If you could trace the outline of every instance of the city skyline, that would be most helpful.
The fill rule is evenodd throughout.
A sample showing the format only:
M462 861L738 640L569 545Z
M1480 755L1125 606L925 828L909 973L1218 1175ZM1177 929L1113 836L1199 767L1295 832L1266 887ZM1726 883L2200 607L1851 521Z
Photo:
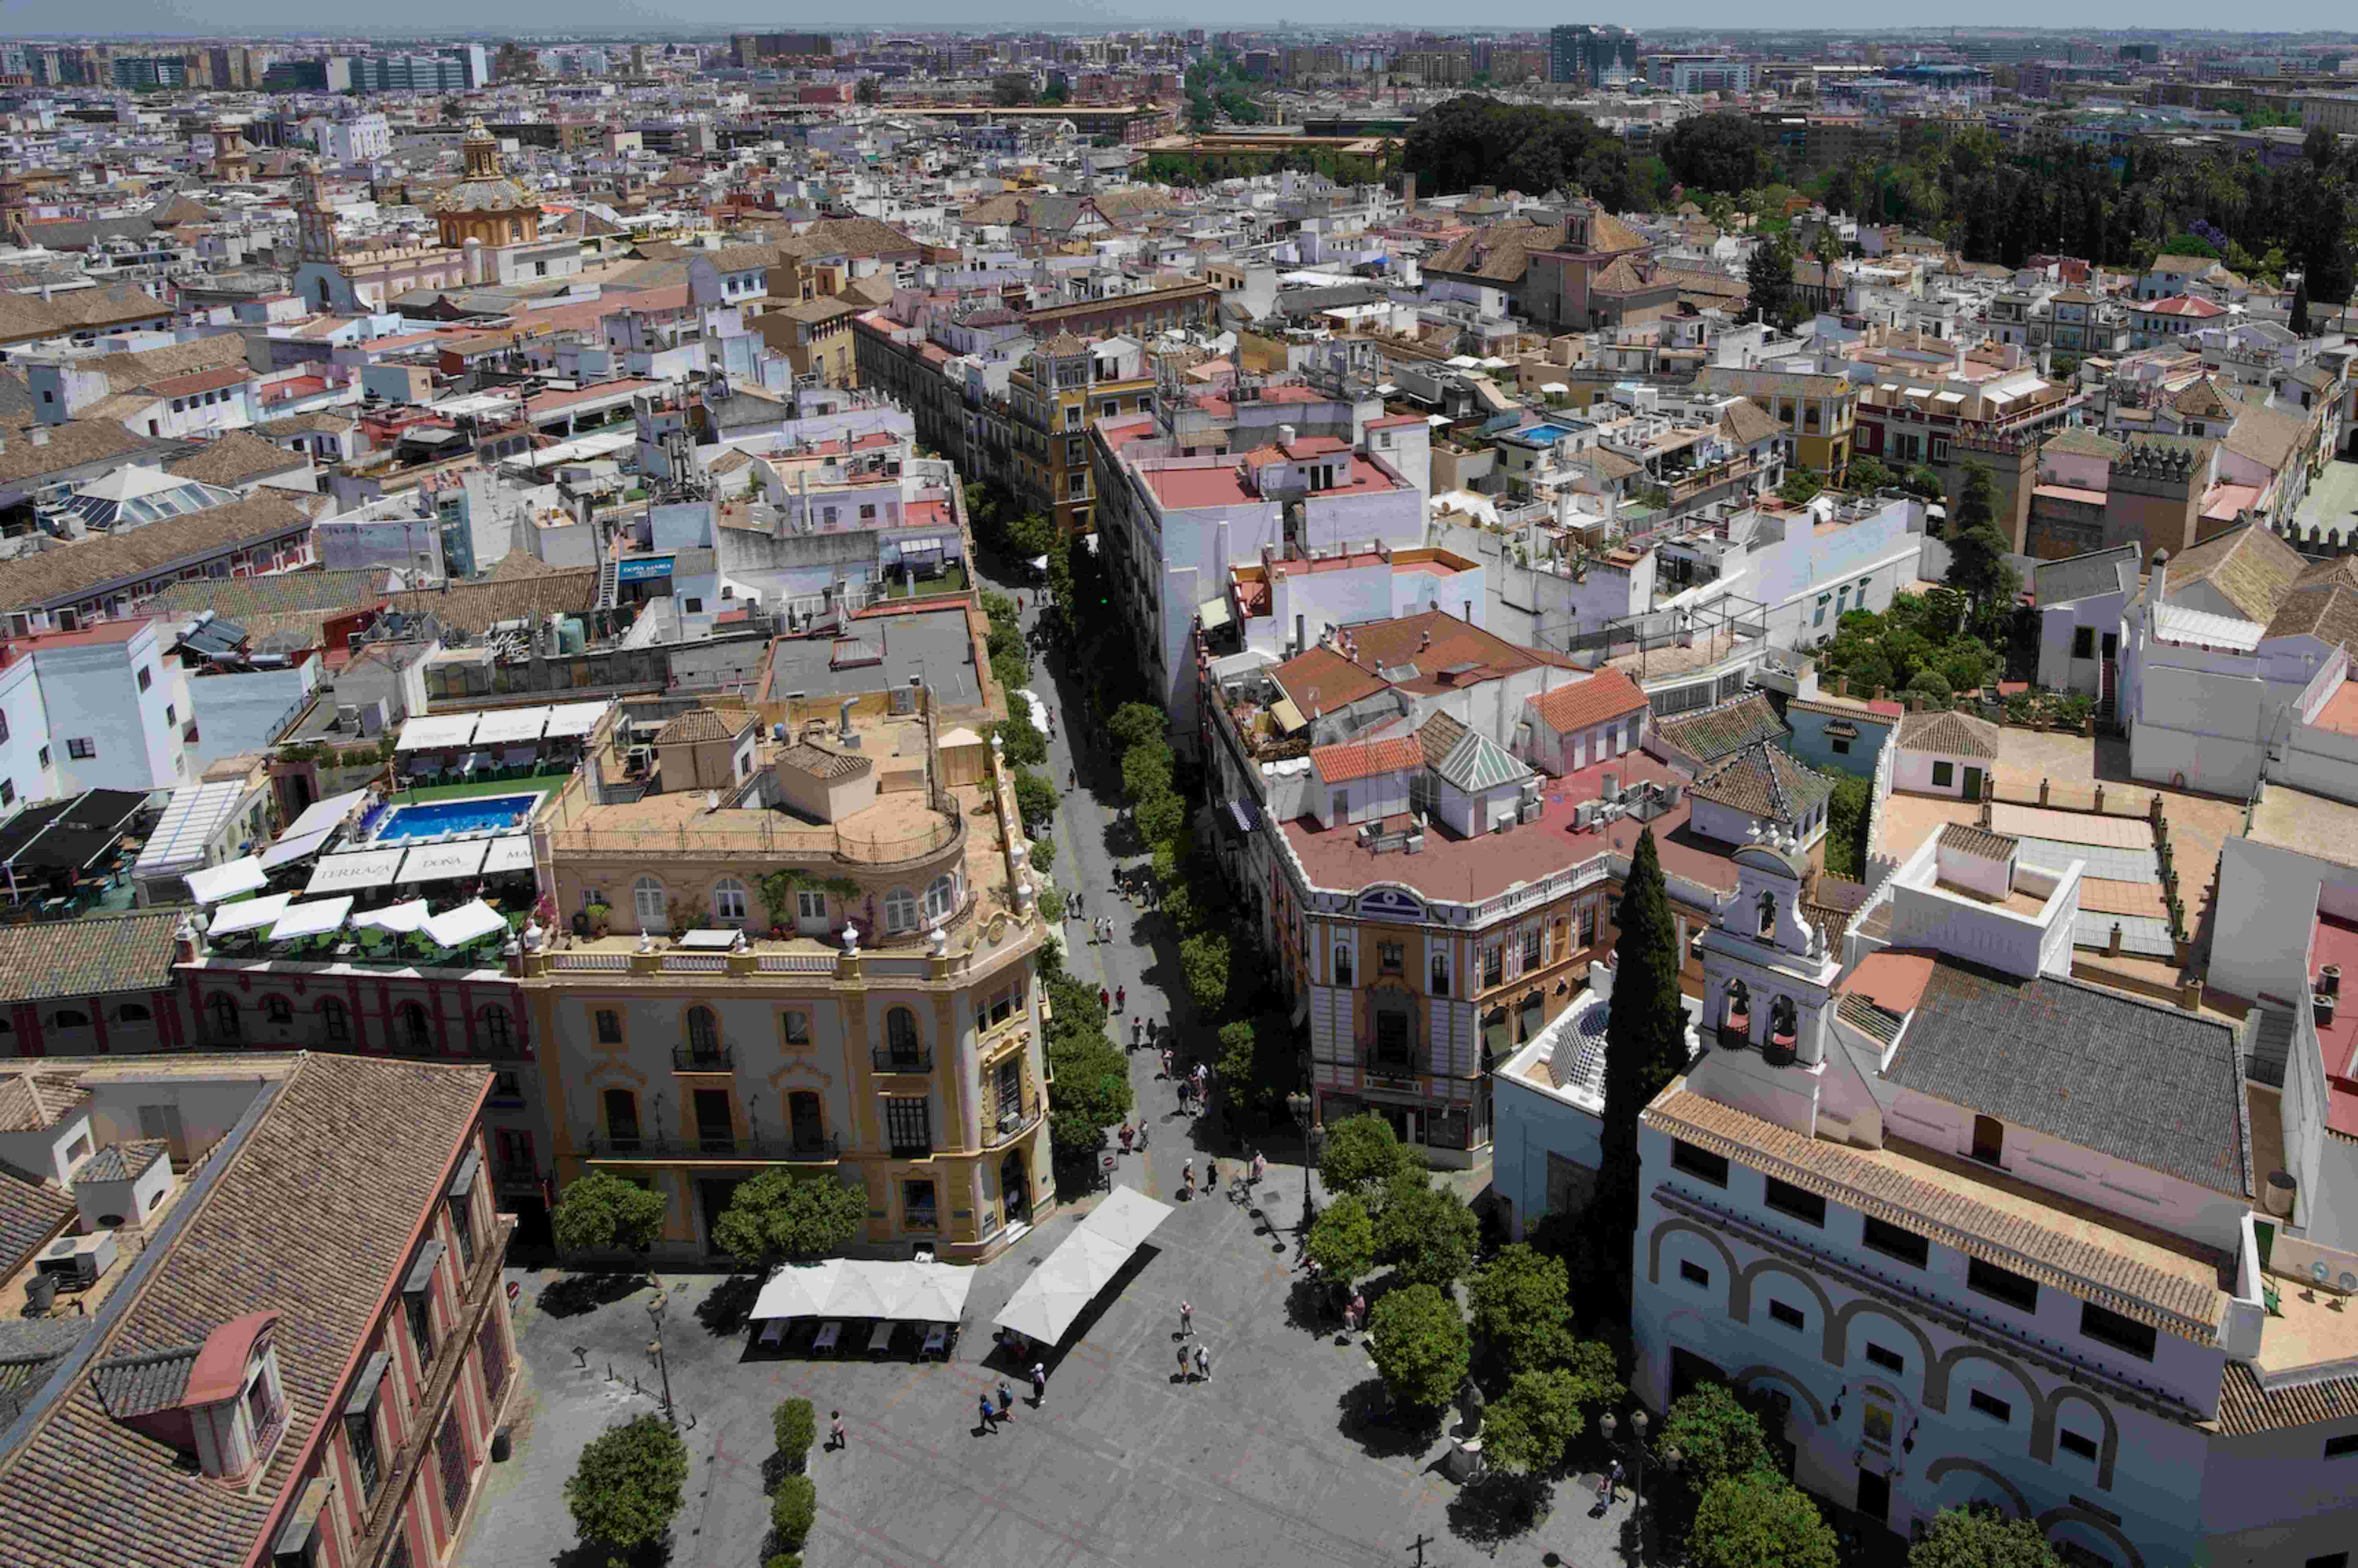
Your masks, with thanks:
M610 0L583 5L532 0L500 7L501 21L487 27L481 7L433 0L405 7L406 26L339 33L319 28L317 9L273 0L200 7L176 0L97 0L76 10L72 33L43 31L25 37L219 38L226 27L267 34L273 40L333 37L412 38L437 33L490 37L542 32L576 37L619 32L644 35L817 26L810 18L745 18L726 0L660 6ZM859 30L901 28L972 32L1046 28L1083 31L1199 27L1303 31L1430 29L1431 14L1400 0L1348 7L1322 5L1290 7L1273 19L1265 7L1231 4L1172 10L1164 0L1033 0L1021 15L978 18L970 8L933 0L912 0L885 16L863 17ZM1894 26L1886 9L1863 3L1812 7L1789 29L1766 22L1757 8L1726 0L1704 0L1642 22L1610 16L1571 18L1631 26L1640 32L1714 29L1748 33L1833 32L1939 34L1947 27ZM2315 5L2291 8L2285 27L2259 33L2216 28L2215 8L2176 0L2141 12L2135 32L2204 32L2219 38L2358 37L2327 26L2347 15ZM2114 21L2115 14L2091 5L2065 10L2017 0L1984 7L1965 32L2016 29L2069 32L2076 25ZM1535 6L1528 16L1501 15L1480 31L1541 31L1568 18Z

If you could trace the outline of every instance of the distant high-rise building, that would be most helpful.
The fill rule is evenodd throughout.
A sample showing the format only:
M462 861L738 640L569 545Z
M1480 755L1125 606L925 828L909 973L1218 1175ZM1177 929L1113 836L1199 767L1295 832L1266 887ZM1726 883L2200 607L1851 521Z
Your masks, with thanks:
M188 61L181 56L126 56L115 58L112 62L112 81L114 86L129 88L186 87L189 83Z
M1614 81L1625 81L1638 75L1638 37L1628 29L1611 25L1581 24L1553 27L1550 31L1550 81L1592 87L1600 87Z
M810 33L773 33L769 34L738 34L732 36L732 63L741 68L752 68L769 59L831 57L835 51L833 37L827 35Z
M329 57L317 59L280 60L266 67L262 81L263 90L272 92L345 92L355 88L353 59L348 57Z

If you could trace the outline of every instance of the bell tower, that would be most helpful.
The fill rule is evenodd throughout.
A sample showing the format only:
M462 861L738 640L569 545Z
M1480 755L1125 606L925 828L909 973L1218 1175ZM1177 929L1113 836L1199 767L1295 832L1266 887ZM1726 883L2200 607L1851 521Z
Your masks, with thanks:
M298 226L298 258L304 261L332 262L336 254L335 218L323 203L315 161L304 159L296 180L295 204Z
M1704 977L1704 1053L1689 1075L1699 1093L1805 1133L1813 1133L1818 1084L1826 1058L1829 1011L1842 963L1823 931L1803 913L1802 899L1812 867L1797 838L1769 834L1738 848L1732 856L1739 884L1702 939Z
M467 179L486 179L501 178L502 170L498 143L479 117L472 121L462 143L465 174Z

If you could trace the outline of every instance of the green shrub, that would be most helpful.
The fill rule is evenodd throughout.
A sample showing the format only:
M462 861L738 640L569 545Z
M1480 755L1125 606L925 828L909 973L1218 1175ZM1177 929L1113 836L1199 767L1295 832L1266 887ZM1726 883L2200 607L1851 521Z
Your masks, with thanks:
M816 1519L816 1485L807 1476L793 1475L782 1479L773 1498L771 1521L780 1544L789 1551L799 1551Z
M779 1403L773 1412L773 1432L776 1449L792 1467L799 1470L816 1436L815 1411L809 1400L795 1397Z

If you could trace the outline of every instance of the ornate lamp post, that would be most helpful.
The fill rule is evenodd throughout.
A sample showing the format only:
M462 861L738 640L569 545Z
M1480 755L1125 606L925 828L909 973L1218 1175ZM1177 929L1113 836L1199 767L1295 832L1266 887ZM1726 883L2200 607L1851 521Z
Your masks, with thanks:
M655 1336L648 1347L655 1362L660 1375L662 1390L662 1409L667 1422L676 1426L676 1419L670 1388L663 1339L663 1330L667 1302L664 1293L657 1292L647 1306Z
M1323 1128L1314 1120L1316 1102L1307 1091L1297 1090L1287 1097L1287 1106L1292 1118L1303 1135L1304 1152L1303 1174L1303 1206L1302 1225L1305 1242L1308 1229L1314 1217L1311 1182L1311 1171L1317 1159L1323 1137Z
M1641 1563L1645 1558L1645 1534L1647 1527L1643 1482L1647 1452L1645 1439L1650 1424L1648 1413L1640 1408L1633 1411L1630 1418L1631 1434L1629 1445L1634 1462L1633 1516L1639 1522L1639 1554ZM1609 1446L1613 1446L1618 1423L1610 1411L1599 1414L1597 1425L1599 1433ZM1661 1462L1666 1469L1675 1472L1682 1457L1674 1444L1664 1452Z

